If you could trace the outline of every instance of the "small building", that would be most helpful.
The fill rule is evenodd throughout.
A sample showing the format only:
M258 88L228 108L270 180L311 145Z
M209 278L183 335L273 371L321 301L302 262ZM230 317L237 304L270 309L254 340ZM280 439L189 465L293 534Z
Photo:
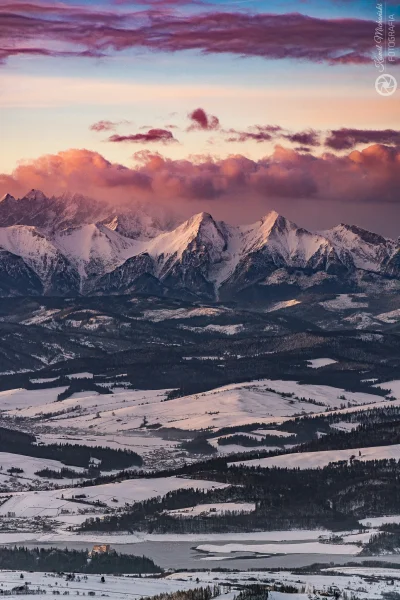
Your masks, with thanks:
M102 554L110 552L110 545L108 544L97 544L99 545L94 545L91 552L90 551L90 556L94 555L95 554Z

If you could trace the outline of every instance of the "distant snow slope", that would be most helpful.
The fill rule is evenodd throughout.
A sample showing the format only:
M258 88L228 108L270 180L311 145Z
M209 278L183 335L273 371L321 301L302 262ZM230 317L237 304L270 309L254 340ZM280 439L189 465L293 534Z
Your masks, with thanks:
M330 463L342 461L349 461L351 457L360 461L366 461L388 459L400 460L400 445L391 445L366 448L361 448L341 450L335 450L316 452L309 452L290 454L267 458L244 461L230 464L242 464L246 466L257 466L267 468L275 467L286 468L294 468L305 469L322 468L326 466Z
M216 428L254 422L271 423L301 413L305 414L340 408L343 403L343 396L354 405L372 404L382 401L382 397L373 394L348 392L342 389L319 385L303 385L292 381L272 380L266 380L245 383L232 384L202 393L176 398L163 403L167 390L135 390L115 389L113 395L101 395L90 392L80 392L62 401L56 401L58 393L66 388L58 388L28 391L24 390L10 390L6 392L0 392L0 410L6 410L9 416L31 418L54 412L70 411L68 413L48 418L45 422L49 427L67 429L71 427L87 432L93 425L97 434L107 434L128 431L140 427L145 416L149 422L185 429L204 429L209 427ZM290 393L299 398L283 397L282 393Z

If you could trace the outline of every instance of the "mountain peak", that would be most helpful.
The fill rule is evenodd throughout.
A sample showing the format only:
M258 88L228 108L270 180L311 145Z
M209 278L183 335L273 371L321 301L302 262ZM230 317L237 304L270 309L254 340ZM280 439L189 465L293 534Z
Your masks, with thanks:
M364 229L356 225L352 225L343 223L341 223L337 226L328 231L330 231L337 235L344 234L347 232L362 240L364 242L373 245L384 245L391 241L385 238L379 234L374 233Z
M213 217L209 213L205 212L201 212L192 216L187 222L187 223L193 225L200 225L205 222L214 221Z
M272 210L266 215L261 219L261 228L260 228L263 232L263 234L268 236L273 233L284 234L290 231L299 229L296 224L291 221L274 210Z
M45 200L46 198L45 194L40 190L35 189L31 189L24 197L26 199L40 201Z
M15 197L8 193L7 193L0 199L0 203L3 202L8 202L6 201L14 202L16 200Z

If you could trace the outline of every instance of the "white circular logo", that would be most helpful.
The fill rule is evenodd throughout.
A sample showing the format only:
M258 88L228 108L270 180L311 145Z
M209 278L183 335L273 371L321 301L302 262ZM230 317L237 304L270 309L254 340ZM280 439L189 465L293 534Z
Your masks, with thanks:
M376 91L383 96L391 96L396 91L397 87L397 82L394 76L387 74L382 74L377 77L375 84Z

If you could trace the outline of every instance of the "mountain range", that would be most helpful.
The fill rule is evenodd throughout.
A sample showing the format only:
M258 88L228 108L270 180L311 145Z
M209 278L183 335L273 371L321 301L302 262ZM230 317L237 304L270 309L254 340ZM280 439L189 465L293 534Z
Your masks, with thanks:
M161 210L155 216L142 206L116 208L112 205L77 195L48 196L37 190L31 190L25 197L17 199L8 194L0 200L0 296L33 295L64 296L142 293L192 300L255 300L274 297L280 298L297 291L340 292L360 292L398 290L400 285L400 243L352 225L341 224L329 230L314 233L300 227L273 211L254 224L238 226L215 220L209 213L200 213L181 223Z

